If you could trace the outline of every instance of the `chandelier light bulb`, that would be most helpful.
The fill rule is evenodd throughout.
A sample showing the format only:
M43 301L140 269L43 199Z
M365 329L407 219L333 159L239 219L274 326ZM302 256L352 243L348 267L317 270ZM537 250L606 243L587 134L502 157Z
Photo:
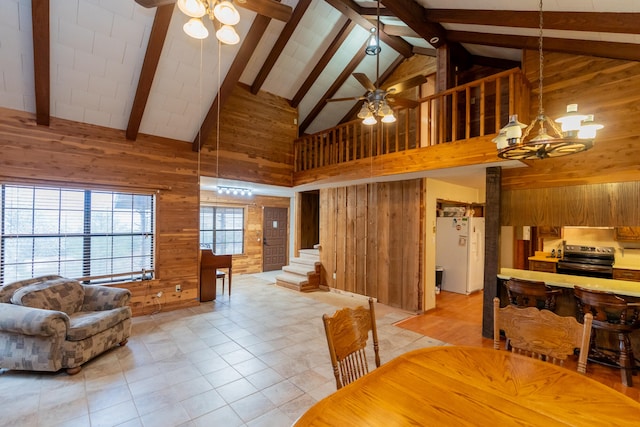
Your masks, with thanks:
M186 15L193 18L200 18L206 14L206 7L204 3L199 0L178 0L177 4L180 10Z
M229 25L222 25L222 27L216 32L216 36L218 40L225 44L229 45L233 45L237 44L241 40L239 36L233 27Z
M208 37L209 33L202 21L198 18L193 17L189 20L183 27L184 32L191 37L197 39L203 39Z
M216 19L225 25L235 25L239 23L240 19L240 14L230 1L225 0L218 3L214 8L213 12Z
M369 114L363 121L363 124L366 125L374 125L378 122L373 114Z
M604 126L600 124L594 123L594 115L587 115L585 120L583 121L579 131L578 132L577 137L580 139L595 139L597 131L603 128Z
M561 128L563 135L572 137L576 135L580 129L581 125L581 122L587 118L587 115L579 114L578 111L578 104L568 104L566 109L567 113L566 115L555 120L555 122L561 124Z

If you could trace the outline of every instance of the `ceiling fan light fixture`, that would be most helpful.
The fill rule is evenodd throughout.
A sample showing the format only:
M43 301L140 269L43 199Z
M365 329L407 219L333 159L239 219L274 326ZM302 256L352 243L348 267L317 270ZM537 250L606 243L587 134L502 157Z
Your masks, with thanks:
M225 25L235 25L239 23L240 19L240 14L234 6L230 1L225 0L216 4L213 10L214 15L216 19Z
M359 119L363 119L370 115L371 113L368 107L368 102L363 102L362 106L357 116Z
M205 4L199 0L178 0L177 4L181 12L190 17L195 18L199 18L205 15L207 12Z
M199 18L195 18L188 19L190 20L184 24L183 29L186 34L193 38L198 39L204 39L208 37L209 33L207 29Z
M237 33L234 28L230 25L223 25L220 29L216 31L216 36L218 40L225 44L232 45L239 43L240 39L239 35Z
M374 115L370 111L367 116L364 119L362 123L369 126L371 125L375 125L377 122L377 121Z

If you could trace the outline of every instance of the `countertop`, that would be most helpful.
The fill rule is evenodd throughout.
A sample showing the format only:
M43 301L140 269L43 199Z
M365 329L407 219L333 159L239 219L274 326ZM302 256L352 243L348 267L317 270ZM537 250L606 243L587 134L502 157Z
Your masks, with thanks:
M529 261L536 261L549 262L556 263L561 259L549 256L540 256L536 255L536 256L527 257Z
M620 280L595 278L533 271L506 268L502 268L499 272L498 277L505 280L513 277L529 280L543 281L550 286L572 288L576 285L586 288L614 292L621 295L640 297L640 282L636 282Z

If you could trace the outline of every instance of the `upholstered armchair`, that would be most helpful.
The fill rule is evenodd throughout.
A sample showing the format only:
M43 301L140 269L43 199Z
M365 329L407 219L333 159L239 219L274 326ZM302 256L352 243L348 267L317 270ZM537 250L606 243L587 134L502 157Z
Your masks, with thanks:
M125 345L130 335L131 325L130 291L125 289L82 284L77 281L57 276L45 276L12 283L0 287L0 368L20 370L53 371L64 369L71 375L78 373L84 363L118 344Z

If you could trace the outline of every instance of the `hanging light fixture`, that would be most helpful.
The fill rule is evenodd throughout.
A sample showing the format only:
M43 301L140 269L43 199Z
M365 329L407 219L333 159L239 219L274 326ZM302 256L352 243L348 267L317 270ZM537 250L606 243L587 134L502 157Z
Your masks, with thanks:
M376 125L378 115L383 123L392 123L396 121L393 111L386 101L387 91L378 88L368 92L366 96L361 109L357 117L363 120L363 124L368 125ZM378 0L376 9L377 15L377 19L376 26L370 30L371 34L365 48L366 55L376 55L376 85L378 84L379 78L379 55L381 51L380 40L380 1Z
M191 37L198 39L203 39L209 36L209 32L200 18L208 14L209 19L216 25L220 27L216 32L216 37L223 43L231 45L237 44L241 39L233 26L239 23L240 19L239 13L231 1L225 0L178 0L177 3L179 8L183 13L191 18L183 27L184 32Z
M517 115L512 115L506 126L502 128L493 140L497 144L498 157L506 159L517 160L542 159L564 156L581 152L592 148L597 131L604 126L593 123L593 115L585 115L579 114L577 104L568 104L567 109L567 114L554 122L562 124L560 128L544 114L543 99L543 70L544 66L543 45L543 25L542 0L539 1L539 57L538 112L537 116L528 126L518 121ZM538 125L538 133L535 137L529 138L531 131Z

